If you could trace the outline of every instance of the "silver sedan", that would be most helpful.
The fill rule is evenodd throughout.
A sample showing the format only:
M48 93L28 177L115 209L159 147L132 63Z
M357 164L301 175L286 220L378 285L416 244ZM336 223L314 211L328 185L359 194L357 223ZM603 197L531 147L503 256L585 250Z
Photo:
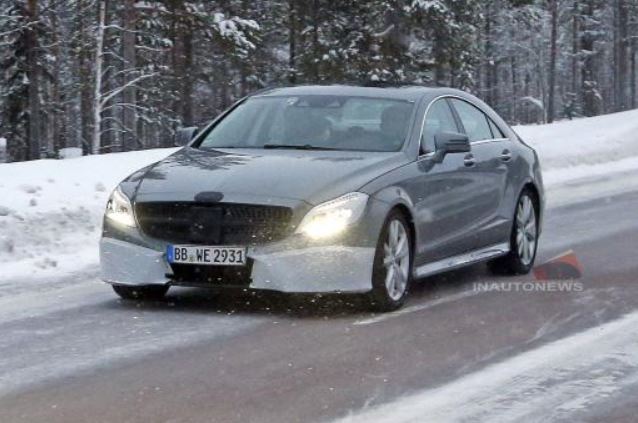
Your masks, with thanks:
M365 294L375 309L392 310L403 305L413 280L484 260L494 272L514 274L529 273L535 259L544 208L543 186L537 155L491 108L473 96L458 90L420 87L376 88L344 86L306 86L266 90L243 99L200 131L192 128L179 131L176 140L184 147L167 158L132 174L115 189L107 205L100 248L102 277L123 298L155 298L163 296L171 285L272 290L286 292L344 292Z

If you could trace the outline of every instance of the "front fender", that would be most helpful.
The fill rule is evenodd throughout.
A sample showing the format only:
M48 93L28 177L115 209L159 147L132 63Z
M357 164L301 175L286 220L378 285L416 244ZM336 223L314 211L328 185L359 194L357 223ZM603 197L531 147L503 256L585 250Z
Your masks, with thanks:
M407 212L409 221L413 224L414 216L416 216L416 210L413 202L406 190L399 186L387 186L370 197L374 205L374 209L372 215L375 222L376 231L374 235L378 240L384 221L391 210L398 207Z

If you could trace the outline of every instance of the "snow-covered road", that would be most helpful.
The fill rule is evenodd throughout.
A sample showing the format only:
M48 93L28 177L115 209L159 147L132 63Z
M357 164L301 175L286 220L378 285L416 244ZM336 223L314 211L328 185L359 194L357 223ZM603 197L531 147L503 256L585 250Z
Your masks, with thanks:
M614 321L597 326L502 361L433 389L420 392L340 420L344 423L372 422L383 423L473 421L493 422L548 421L578 421L599 402L613 401L613 396L626 389L638 394L638 312L632 312Z
M551 419L587 421L598 409L612 409L618 396L629 409L636 407L636 329L638 298L636 251L638 224L633 214L638 204L638 191L550 209L540 259L546 259L570 247L584 264L581 292L475 292L473 284L494 280L481 265L426 280L414 289L409 305L399 312L376 316L350 305L350 299L298 300L280 296L227 295L211 296L205 291L183 289L172 292L165 302L139 304L121 302L88 273L76 280L52 281L50 289L17 302L3 301L0 323L0 420L38 422L99 421L111 422L132 421L319 421L345 417L361 421L435 421L544 421ZM613 215L614 224L589 227ZM532 281L531 276L496 281Z

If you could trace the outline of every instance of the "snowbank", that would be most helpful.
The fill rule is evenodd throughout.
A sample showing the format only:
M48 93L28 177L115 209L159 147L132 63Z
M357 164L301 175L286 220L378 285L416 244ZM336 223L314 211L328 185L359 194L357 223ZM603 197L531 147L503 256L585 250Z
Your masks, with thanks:
M42 160L27 162L0 164L0 269L0 289L6 284L30 276L42 276L57 275L96 265L98 258L97 246L104 207L112 189L124 178L137 169L167 156L176 149L158 149L133 152L90 156L66 160Z
M550 125L535 125L514 127L515 131L529 144L536 148L542 161L543 170L552 170L576 166L602 164L638 156L638 110L629 111L589 118L558 122Z
M137 152L111 154L62 160L42 160L22 163L0 164L0 265L3 270L0 274L0 289L28 278L44 278L86 268L95 268L98 259L97 250L102 214L109 194L119 181L137 169L163 158L176 149L157 149ZM546 185L550 187L580 178L638 169L638 110L604 116L557 123L550 125L515 127L524 140L536 148L541 158Z
M557 122L549 125L534 125L513 127L525 142L537 149L541 162L546 186L550 187L586 178L594 178L638 169L638 109L624 112L588 118Z

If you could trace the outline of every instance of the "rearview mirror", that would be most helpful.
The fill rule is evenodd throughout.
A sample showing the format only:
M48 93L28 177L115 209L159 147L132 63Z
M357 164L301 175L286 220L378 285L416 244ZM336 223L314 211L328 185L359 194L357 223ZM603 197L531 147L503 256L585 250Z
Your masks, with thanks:
M464 134L453 132L438 132L435 136L435 143L437 156L441 159L447 154L452 153L464 153L469 152L471 148L468 136Z
M185 128L178 128L175 133L174 138L174 146L184 146L190 143L197 134L200 128L196 127L187 127Z

